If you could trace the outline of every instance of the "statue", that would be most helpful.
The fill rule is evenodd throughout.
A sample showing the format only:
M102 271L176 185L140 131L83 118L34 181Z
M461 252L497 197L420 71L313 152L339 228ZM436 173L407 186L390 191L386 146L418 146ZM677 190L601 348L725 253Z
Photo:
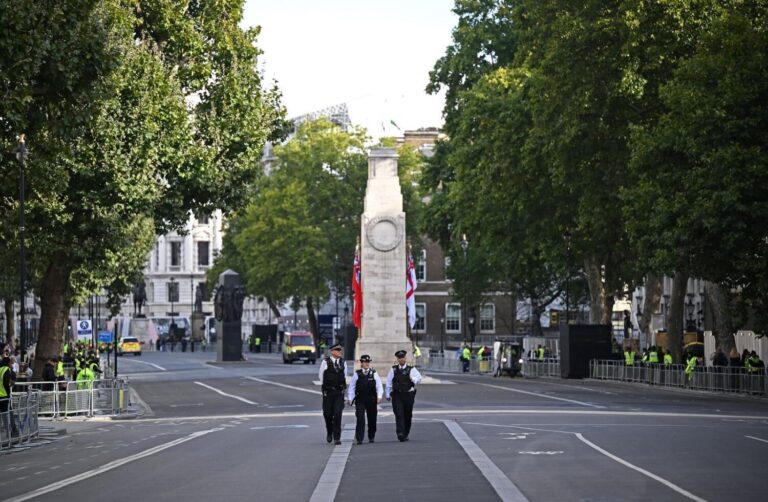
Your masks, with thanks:
M202 306L203 300L203 293L200 284L198 284L196 288L195 295L195 302L194 304L195 310L193 311L198 312L202 312L203 308Z
M214 311L216 320L225 322L238 321L242 318L243 306L245 295L242 286L236 286L234 287L221 285L216 288L214 302Z
M133 286L132 290L134 305L134 317L145 317L142 313L142 308L146 303L147 298L146 291L146 286L144 280L142 279Z

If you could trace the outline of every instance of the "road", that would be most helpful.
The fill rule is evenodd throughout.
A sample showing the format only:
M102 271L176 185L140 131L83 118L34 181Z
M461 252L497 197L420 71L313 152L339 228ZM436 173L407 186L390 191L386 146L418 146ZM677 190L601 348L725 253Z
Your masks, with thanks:
M383 501L401 500L660 501L762 499L768 477L768 400L669 390L585 380L520 379L426 373L438 382L419 387L410 442L397 442L391 408L384 403L379 414L379 431L374 444L352 445L353 408L347 407L342 446L326 444L315 365L282 365L278 355L250 354L248 362L212 366L213 353L152 353L119 359L120 374L129 376L145 415L131 420L72 420L55 424L66 429L66 435L45 438L32 448L0 457L0 498L5 500L76 501L195 500L292 500Z

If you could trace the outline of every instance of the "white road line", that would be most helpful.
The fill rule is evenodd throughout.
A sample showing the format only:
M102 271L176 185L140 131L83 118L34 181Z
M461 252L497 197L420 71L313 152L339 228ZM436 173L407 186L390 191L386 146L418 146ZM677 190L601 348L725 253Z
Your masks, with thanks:
M301 387L293 386L281 383L271 381L249 376L244 378L254 381L282 387L294 390L310 393L316 395L322 395L321 391L306 389Z
M225 429L220 428L215 428L196 432L184 437L154 447L139 453L108 463L97 468L37 489L14 498L6 499L6 502L22 502L54 491L59 489L114 469L133 461L150 456L172 447L202 436Z
M457 441L503 501L518 501L523 502L528 500L513 482L490 459L455 421L447 420L443 422L448 429Z
M194 383L209 389L221 395L235 399L236 399L247 404L256 405L259 404L249 400L232 394L226 393L220 390L208 385L201 382L194 381Z
M589 403L565 398L557 397L539 393L527 391L501 386L489 384L474 382L467 382L479 385L514 392L550 399L573 403L584 406L592 407L604 410L605 406L596 405Z
M763 439L747 435L745 437L755 440L763 442L768 443L768 440Z
M691 493L669 481L646 470L632 464L610 453L583 437L581 433L575 433L575 436L583 442L597 451L617 462L646 476L659 482L686 497L697 502L706 502L706 500Z
M275 426L262 426L252 427L249 429L254 430L262 430L267 429L284 428L294 429L305 428L309 428L309 426L307 425L277 425Z
M333 502L335 498L347 461L352 445L354 437L354 429L346 426L341 435L342 444L335 446L331 455L310 499L310 502Z
M130 361L138 363L152 366L162 371L167 371L167 369L163 367L153 363L133 359ZM124 363L125 362L129 361L127 359L123 359Z

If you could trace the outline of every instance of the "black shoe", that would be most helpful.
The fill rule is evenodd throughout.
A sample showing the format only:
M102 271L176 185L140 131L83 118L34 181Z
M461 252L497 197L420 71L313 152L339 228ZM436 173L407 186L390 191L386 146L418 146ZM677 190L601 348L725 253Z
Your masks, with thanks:
M331 443L333 439L331 434L328 434L326 439L328 443Z
M369 438L369 443L374 443L374 438Z
M405 441L405 436L401 435L399 435L397 436L399 441L401 442Z
M362 445L363 443L363 441L361 440L357 440L356 443L358 445Z
M409 440L408 436L404 436L402 440L403 442L404 440L404 442Z
M338 439L334 441L335 445L341 445L342 443L340 439Z

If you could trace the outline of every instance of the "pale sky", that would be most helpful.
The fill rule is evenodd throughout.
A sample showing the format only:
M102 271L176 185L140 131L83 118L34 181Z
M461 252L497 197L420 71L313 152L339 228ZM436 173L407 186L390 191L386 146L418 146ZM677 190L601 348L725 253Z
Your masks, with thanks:
M424 127L442 127L443 94L428 96L424 90L429 80L428 73L451 42L451 33L458 20L452 10L454 0L246 0L243 25L249 26L259 25L263 28L257 45L263 50L262 63L266 79L277 81L290 118L341 103L347 104L352 122L367 128L370 136L396 135L400 132L389 121L394 121L402 131Z

